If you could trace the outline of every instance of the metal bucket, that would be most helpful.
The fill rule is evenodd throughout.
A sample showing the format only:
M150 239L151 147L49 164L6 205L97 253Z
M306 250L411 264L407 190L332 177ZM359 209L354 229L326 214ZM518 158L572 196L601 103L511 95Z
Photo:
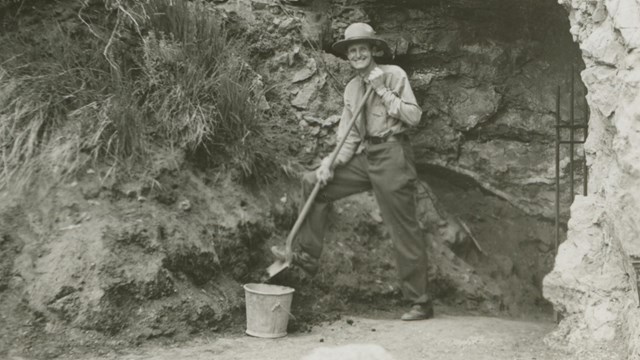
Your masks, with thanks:
M246 333L252 336L264 338L279 338L287 335L287 326L290 312L294 289L289 287L265 284L250 283L244 285L245 295L247 326Z

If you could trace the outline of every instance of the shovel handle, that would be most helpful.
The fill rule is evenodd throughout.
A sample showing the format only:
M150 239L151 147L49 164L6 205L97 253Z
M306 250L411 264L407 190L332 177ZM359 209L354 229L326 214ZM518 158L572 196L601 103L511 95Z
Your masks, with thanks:
M317 181L303 208L300 213L295 223L286 240L286 263L291 263L292 257L292 243L295 236L299 230L306 216L320 189L321 185L319 181ZM373 90L373 87L368 87L363 97L358 105L349 122L347 131L332 153L329 160L329 164L332 165L337 157L338 154L345 142L358 117L362 111L363 107Z

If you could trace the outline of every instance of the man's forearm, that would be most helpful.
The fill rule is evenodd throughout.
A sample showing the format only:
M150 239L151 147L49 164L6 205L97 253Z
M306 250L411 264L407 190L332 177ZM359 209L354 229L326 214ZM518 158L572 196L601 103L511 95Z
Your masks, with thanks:
M376 92L381 98L389 115L402 121L410 126L416 126L420 121L422 113L422 109L416 104L412 102L405 101L386 87L382 87L376 90Z

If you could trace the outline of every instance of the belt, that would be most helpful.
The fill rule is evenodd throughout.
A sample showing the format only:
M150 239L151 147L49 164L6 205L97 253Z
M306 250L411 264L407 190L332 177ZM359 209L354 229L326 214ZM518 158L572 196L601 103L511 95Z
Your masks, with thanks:
M369 136L365 137L365 140L370 144L374 145L389 142L399 142L404 141L408 139L406 134L401 133L399 134L391 134L384 136Z

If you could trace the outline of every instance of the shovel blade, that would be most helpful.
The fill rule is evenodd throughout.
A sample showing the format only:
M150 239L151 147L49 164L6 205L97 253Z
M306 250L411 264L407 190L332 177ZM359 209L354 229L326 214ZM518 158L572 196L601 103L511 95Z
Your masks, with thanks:
M290 262L283 261L279 260L277 260L267 268L267 272L270 279L271 278L290 266Z

